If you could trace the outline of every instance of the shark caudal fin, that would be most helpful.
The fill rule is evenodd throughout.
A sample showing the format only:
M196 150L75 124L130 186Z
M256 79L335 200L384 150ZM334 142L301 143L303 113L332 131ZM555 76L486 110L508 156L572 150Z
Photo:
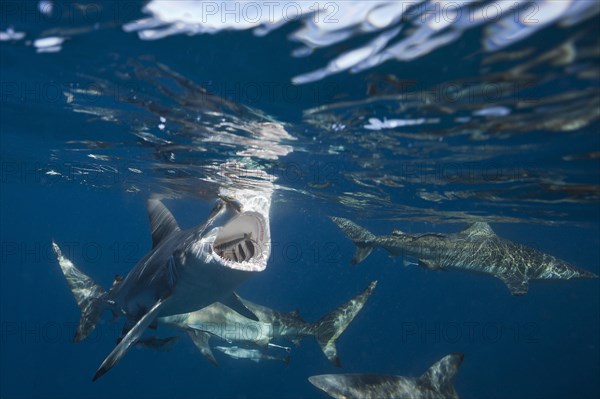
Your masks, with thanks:
M363 307L377 285L377 281L373 281L364 291L348 302L337 309L328 314L323 317L312 326L313 333L324 354L335 367L340 367L340 361L337 352L336 341Z
M459 367L462 363L464 355L461 353L454 353L446 356L433 365L419 378L419 382L442 394L442 397L447 398L453 398L458 399L458 395L454 387L454 380Z
M64 257L60 248L54 241L52 245L62 271L77 303L81 311L81 316L79 325L73 340L78 342L86 338L94 329L101 317L102 311L107 307L104 298L106 294L105 290L77 268L68 258Z
M330 217L333 222L337 224L347 237L353 241L356 246L356 251L351 261L352 264L357 264L363 261L371 252L373 248L373 243L376 238L377 237L364 228L347 219L338 217Z

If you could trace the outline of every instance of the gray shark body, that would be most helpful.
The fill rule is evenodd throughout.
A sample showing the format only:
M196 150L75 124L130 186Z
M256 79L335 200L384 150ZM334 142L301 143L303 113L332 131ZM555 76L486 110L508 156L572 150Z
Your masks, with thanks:
M232 307L236 306L237 300L232 294L233 290L252 275L265 269L270 250L268 217L256 211L237 212L221 227L212 227L216 220L225 213L227 207L221 200L211 213L206 223L189 230L181 230L172 215L159 200L149 200L148 207L153 246L150 252L140 260L125 278L115 280L111 289L107 293L90 278L77 269L70 261L63 256L57 244L53 243L61 268L81 309L81 321L74 341L80 341L90 334L106 309L110 309L116 317L125 316L126 320L122 338L96 372L94 380L103 375L121 359L132 345L137 342L146 328L154 324L157 317L183 313L203 308L217 301L226 301L228 297ZM248 235L255 237L253 256L234 260L231 254L235 247L217 254L213 247ZM246 309L240 304L238 309Z
M135 344L142 347L157 351L164 352L170 351L174 346L178 340L178 337L174 336L163 338L153 336L147 338L136 340Z
M208 360L216 365L216 361L210 349L209 340L212 335L232 343L236 343L244 345L253 345L261 347L278 346L270 343L274 340L284 339L298 344L301 339L312 336L316 339L327 358L336 366L340 365L336 347L336 341L364 306L378 283L374 281L361 293L337 309L329 313L314 323L308 323L301 318L297 310L289 313L279 312L264 306L256 304L238 296L238 301L259 320L253 320L239 313L235 310L221 303L215 303L205 308L189 313L158 318L158 323L172 326L187 331L195 344Z
M450 354L443 358L432 366L421 376L417 378L400 376L369 374L334 374L320 375L309 377L309 381L316 387L322 390L332 397L338 399L458 399L458 395L454 388L454 379L458 369L462 362L463 354Z
M217 346L214 348L235 359L247 359L258 363L258 362L266 360L270 360L283 361L287 366L290 361L290 356L279 356L271 355L257 349L251 349L243 348L236 346Z
M382 247L394 256L402 256L417 259L420 266L433 270L455 269L494 276L502 280L513 295L526 295L530 280L565 280L577 278L598 278L594 273L581 269L557 258L534 249L502 238L496 235L487 223L479 222L474 223L458 233L448 234L430 234L412 235L396 230L389 236L376 236L365 229L346 219L335 217L331 218L358 247L351 263L359 263L367 257L374 247Z

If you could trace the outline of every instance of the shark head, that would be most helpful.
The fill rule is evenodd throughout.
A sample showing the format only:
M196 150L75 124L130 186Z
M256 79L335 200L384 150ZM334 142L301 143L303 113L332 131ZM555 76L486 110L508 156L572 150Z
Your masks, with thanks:
M234 217L227 223L223 227L215 229L211 234L214 239L210 245L210 253L214 261L222 266L237 270L256 272L262 271L266 268L268 259L270 254L270 234L268 226L268 222L262 214L254 211L245 211Z
M233 298L232 291L253 275L266 269L270 254L269 201L255 193L254 196L237 198L235 204L230 204L226 198L218 201L206 222L190 230L180 231L177 227L163 228L166 222L152 223L153 239L156 231L169 231L163 239L158 239L150 259L167 259L167 268L162 267L162 262L155 262L156 273L167 276L165 281L169 294L169 302L162 306L161 316L191 312L209 305L214 302L223 302L237 311L246 309ZM174 219L163 205L155 206L161 212L151 211L151 221L162 218L172 220L172 225L176 226ZM168 218L160 215L169 215Z
M212 261L220 265L231 269L252 272L259 272L265 270L271 251L271 243L269 217L271 202L271 195L267 192L258 194L256 190L238 189L223 189L219 196L223 198L236 198L234 207L236 215L221 227L217 227L210 231L198 244L204 249L207 243L209 248L207 261Z

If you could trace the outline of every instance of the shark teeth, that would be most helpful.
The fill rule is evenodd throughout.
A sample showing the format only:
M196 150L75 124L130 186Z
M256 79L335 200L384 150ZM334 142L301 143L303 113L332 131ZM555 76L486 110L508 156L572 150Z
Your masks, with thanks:
M221 264L226 267L239 270L258 271L263 270L265 266L264 263L264 257L262 256L262 252L258 246L253 245L251 250L242 248L242 251L238 248L241 244L239 244L234 248L223 251L218 251L212 248L212 252L215 259ZM244 252L243 257L240 252ZM251 252L252 256L248 256Z
M226 248L218 247L213 247L213 250L222 258L226 260L231 261L238 263L241 263L252 260L256 254L259 253L258 249L258 243L251 239L247 239L237 242L230 246Z

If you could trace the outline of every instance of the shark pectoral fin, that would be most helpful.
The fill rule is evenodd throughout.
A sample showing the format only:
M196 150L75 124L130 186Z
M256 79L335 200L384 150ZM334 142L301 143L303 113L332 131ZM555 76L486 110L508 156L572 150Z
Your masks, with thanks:
M221 301L220 302L231 309L243 316L254 321L259 321L258 317L247 307L244 304L240 298L237 294L233 293L233 294Z
M193 331L188 331L188 334L191 339L196 347L211 364L218 367L218 363L216 359L213 354L209 344L210 337L210 333L196 330L191 330Z
M518 276L511 275L506 277L500 275L499 277L507 286L512 295L517 296L523 295L527 294L529 285L527 278Z
M154 199L149 199L147 202L147 210L151 227L152 243L152 247L154 248L166 237L174 232L181 231L175 219L171 213L160 200Z
M369 245L361 245L357 244L355 253L351 261L351 264L354 265L359 263L369 256L373 249L373 247Z
M154 320L158 314L162 305L167 301L165 300L158 300L155 304L135 325L134 327L130 329L124 337L103 362L94 375L93 382L103 375L119 362L121 358L125 355L130 348L140 337L145 330Z

